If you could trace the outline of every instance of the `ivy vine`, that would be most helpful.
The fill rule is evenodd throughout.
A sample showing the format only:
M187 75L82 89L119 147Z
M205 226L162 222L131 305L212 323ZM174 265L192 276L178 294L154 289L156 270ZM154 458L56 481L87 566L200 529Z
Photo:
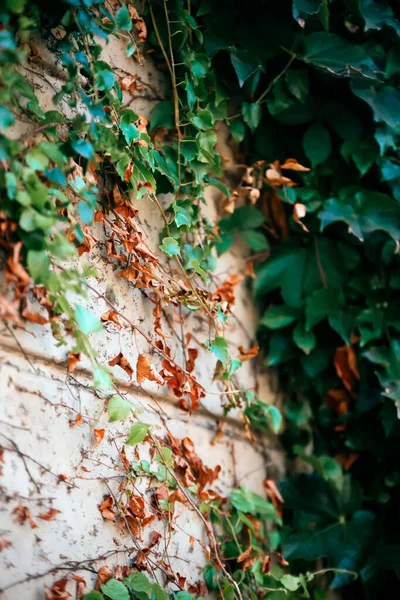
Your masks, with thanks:
M128 415L132 409L114 391L109 369L100 364L87 336L101 329L101 322L71 298L84 294L90 269L67 266L66 260L91 248L90 223L101 220L109 233L108 257L123 262L123 252L133 253L134 268L127 261L120 276L158 290L156 294L208 315L213 333L207 345L220 362L220 377L225 386L226 410L241 405L248 423L261 433L280 429L281 414L240 389L235 375L247 355L234 356L223 335L230 313L229 303L207 291L217 257L239 237L248 247L247 274L254 279L254 294L262 310L258 339L268 367L278 367L285 395L285 427L281 439L290 457L313 469L283 482L280 493L269 483L269 496L279 508L267 505L242 490L234 493L222 511L217 502L208 508L211 520L222 530L220 541L229 571L222 576L211 563L204 574L210 590L220 590L224 597L298 597L299 592L319 599L328 587L343 588L343 597L373 598L399 588L400 559L397 508L400 485L397 443L400 433L398 414L400 372L398 311L400 219L399 92L400 24L398 3L372 0L297 0L278 3L216 3L205 0L148 2L139 7L96 0L67 0L51 13L41 1L9 0L1 11L0 50L0 145L2 202L0 219L9 297L1 298L0 315L13 321L44 319L29 306L30 282L60 344L73 335L72 364L84 353L91 361L96 387L106 392L111 421ZM170 79L170 96L155 105L149 122L124 105L121 85L111 67L101 59L102 44L111 36L124 40L127 56L141 61L145 40ZM143 267L146 260L160 268L132 221L136 212L124 201L131 192L158 205L165 224L159 246L183 276L185 283L168 289ZM65 76L54 97L55 109L46 112L21 67L35 50L30 35L35 31L53 32L57 29L63 34L48 39ZM174 391L178 372L190 385L181 407L194 410L205 391L188 370L174 363L161 339L153 348L163 359L163 373L155 373L142 357L142 377L165 382ZM162 596L162 591L141 579L143 589L135 588L134 575L120 581L110 578L102 592L115 600ZM226 175L221 156L215 151L217 122L225 121L239 166ZM206 186L215 186L223 196L218 228L203 215ZM255 522L268 520L279 526L282 509L284 528L260 533ZM156 193L172 193L171 206L163 211ZM143 441L148 432L139 422L130 442ZM124 319L111 304L107 320ZM282 564L270 566L268 556L278 552ZM29 132L15 135L18 123L29 124ZM289 560L293 575L280 569ZM316 571L323 575L317 586L313 580ZM121 356L114 363L128 369Z

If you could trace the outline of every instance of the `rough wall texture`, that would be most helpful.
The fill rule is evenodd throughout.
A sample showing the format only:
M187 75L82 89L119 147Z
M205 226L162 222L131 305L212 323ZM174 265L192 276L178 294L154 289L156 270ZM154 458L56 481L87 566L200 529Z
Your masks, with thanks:
M1 480L0 538L12 543L0 553L2 573L1 584L4 599L32 600L43 597L43 589L67 570L74 569L86 578L89 588L95 576L90 570L103 565L129 564L142 544L148 543L149 531L144 531L143 542L103 518L98 508L105 495L117 493L123 472L120 452L134 418L109 425L102 397L91 388L92 381L84 361L72 375L67 370L67 347L57 347L47 326L29 325L24 330L4 323L1 327L0 378L2 407L0 425L1 444L4 449ZM208 337L208 321L196 313L188 314L182 324L179 309L168 309L163 316L162 329L171 336L168 342L174 359L181 365L186 359L186 333L192 333L191 346L200 350L194 373L208 392L200 410L192 416L179 410L167 391L150 382L137 386L117 365L113 370L120 391L133 402L142 421L154 425L155 434L162 436L168 430L177 438L189 437L193 441L196 451L207 466L221 465L221 473L213 489L224 495L239 484L263 494L262 483L264 476L282 468L278 450L246 438L241 420L235 414L229 418L222 439L214 441L221 413L221 385L213 380L216 359L202 346ZM89 282L98 293L90 293L86 305L99 317L109 309L105 297L154 340L152 311L153 306L144 293L129 286L128 282L116 277L117 267L105 257L103 226L98 223L92 231L100 243L84 259L97 268L98 275ZM151 527L164 536L154 552L162 556L166 543L172 570L195 582L207 558L207 541L201 521L193 511L178 503L175 508L179 516L172 531L167 531L164 523L155 521ZM130 328L107 323L103 332L90 336L102 363L107 363L121 351L134 366L139 353L152 354L147 342ZM225 334L232 347L249 347L254 340L255 310L245 283L238 287L235 316ZM131 201L139 208L142 230L151 249L157 252L162 221L157 207L145 198L137 202ZM51 107L51 96L60 84L55 74L51 55L41 46L42 62L36 66L35 84L39 87L43 103ZM267 377L259 375L253 362L247 362L239 373L242 387L257 389L261 400L268 403L277 401ZM219 260L213 285L220 283L230 274L244 273L245 265L240 247L236 247ZM132 66L114 40L105 50L105 57L121 74L132 73ZM161 95L164 79L147 63L136 72ZM17 507L28 508L38 526L19 521ZM138 112L148 113L153 101L138 98L131 105ZM93 431L100 428L107 430L103 441L97 446ZM59 511L52 521L39 518L52 509ZM146 458L148 451L145 445L139 447L140 458ZM210 193L209 211L212 218L215 200ZM126 447L127 459L134 459L134 449ZM138 486L147 492L148 483L144 479ZM78 414L82 415L82 423L72 426ZM222 153L229 153L221 138ZM151 359L156 367L159 360L155 354ZM165 581L159 571L159 582Z

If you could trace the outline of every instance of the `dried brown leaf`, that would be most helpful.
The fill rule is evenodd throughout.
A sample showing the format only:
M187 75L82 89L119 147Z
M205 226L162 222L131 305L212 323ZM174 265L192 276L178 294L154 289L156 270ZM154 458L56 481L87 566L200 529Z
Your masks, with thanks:
M68 371L71 373L75 371L77 363L79 362L81 358L81 354L80 353L76 353L68 352Z
M281 165L281 169L287 169L297 171L306 172L310 171L310 168L305 167L297 162L297 160L293 158L289 158Z
M355 389L358 381L360 380L360 375L358 369L356 352L353 346L344 345L336 349L334 360L334 365L338 376L342 381L344 385L351 395L351 396L356 397Z
M138 383L142 383L145 379L156 382L162 385L164 382L163 378L156 372L153 369L150 363L148 358L143 354L139 354L136 367L137 370L136 377Z
M131 378L133 374L133 370L129 362L125 356L124 356L121 352L108 362L109 366L118 366L127 373L127 375Z
M54 520L57 514L59 514L61 511L52 508L48 511L47 512L38 514L37 517L43 520L50 521Z

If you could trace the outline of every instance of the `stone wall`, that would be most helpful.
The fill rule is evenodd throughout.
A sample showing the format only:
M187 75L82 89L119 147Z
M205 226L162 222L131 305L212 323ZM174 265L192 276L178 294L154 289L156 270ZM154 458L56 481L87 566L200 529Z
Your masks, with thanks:
M177 502L176 509L179 516L172 531L157 519L143 534L143 543L110 520L103 519L99 506L107 495L116 495L124 473L121 452L134 418L109 424L103 397L93 389L88 363L80 362L72 374L67 367L67 346L57 346L47 325L28 324L24 329L4 322L0 327L1 342L0 363L1 399L0 440L4 451L1 466L0 550L1 584L4 599L35 600L44 597L44 588L71 570L85 578L90 590L96 577L94 571L103 565L126 565L136 556L139 548L147 543L151 530L158 530L163 537L155 551L160 557L168 544L168 568L193 582L197 582L202 567L207 561L208 542L201 519L189 508ZM194 415L178 410L176 398L150 381L136 385L118 365L112 368L119 391L134 403L136 416L153 427L154 433L162 437L168 431L178 439L191 438L198 455L208 467L221 466L221 472L213 488L222 495L241 484L263 495L262 480L282 468L280 451L263 442L247 438L239 411L232 413L222 427L221 384L213 380L216 358L203 346L208 337L208 320L198 313L182 310L167 308L162 317L162 329L169 335L168 344L177 363L186 364L188 345L199 351L194 374L208 392L199 410ZM94 249L80 257L98 270L89 282L94 291L88 295L86 306L100 317L109 309L108 300L150 338L154 339L152 310L154 306L143 291L132 288L127 281L116 277L117 267L105 255L103 225L97 222L92 230L98 241ZM109 321L100 333L90 336L101 362L106 364L121 351L134 367L138 354L147 354L156 368L159 360L143 337L125 323L121 328ZM231 348L251 347L255 338L256 311L244 278L237 288L235 315L225 332ZM51 106L51 97L60 84L52 56L38 39L41 59L26 73L34 82L47 109ZM138 93L131 106L138 112L148 114L154 102L151 98L162 94L163 78L146 58L145 66L137 66L136 74L153 87ZM136 201L131 202L138 208L142 231L151 250L158 255L159 235L163 225L158 208L146 198ZM241 370L239 378L242 387L256 389L261 400L267 403L278 401L270 380L256 361L248 361ZM245 273L244 249L237 245L220 259L212 285L217 286L230 275ZM136 73L115 39L105 50L105 59L116 68L121 77ZM207 210L212 218L217 200L210 190ZM220 149L226 158L232 158L221 134ZM104 439L97 445L94 433L98 429L105 429ZM126 446L127 460L137 459L134 448ZM139 445L140 459L147 458L148 445ZM137 485L151 498L145 479ZM74 598L77 583L72 580L68 588ZM158 570L159 581L164 582L164 575ZM20 125L15 134L25 131ZM168 197L159 200L167 205Z

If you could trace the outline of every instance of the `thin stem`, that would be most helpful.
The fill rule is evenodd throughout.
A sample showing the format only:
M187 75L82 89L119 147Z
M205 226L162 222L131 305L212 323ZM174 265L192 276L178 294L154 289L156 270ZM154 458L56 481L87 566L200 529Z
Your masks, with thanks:
M166 0L163 1L168 33L168 38L170 55L171 67L171 81L173 90L175 121L178 137L178 192L179 190L181 177L180 162L180 148L181 138L180 125L179 102L179 98L177 89L177 85L173 52L171 31L170 26L169 17L167 7Z
M296 54L292 54L288 62L284 68L281 71L270 83L267 88L259 97L256 101L257 104L261 104L264 99L272 88L277 82L286 72L289 68L296 57Z
M328 285L325 273L324 272L320 256L318 241L317 237L314 237L315 250L316 256L316 260L318 269L323 285L324 288L328 288Z

